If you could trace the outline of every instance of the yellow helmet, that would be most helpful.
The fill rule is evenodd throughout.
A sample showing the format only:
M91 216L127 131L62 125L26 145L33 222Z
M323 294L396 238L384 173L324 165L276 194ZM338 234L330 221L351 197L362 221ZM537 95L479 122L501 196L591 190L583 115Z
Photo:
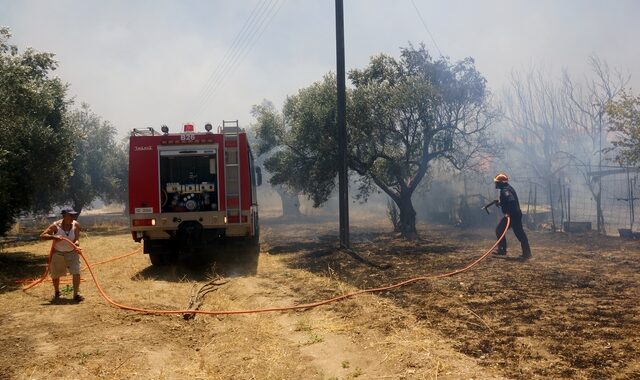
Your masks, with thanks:
M509 178L507 174L505 173L499 173L493 178L494 183L507 183L509 180Z

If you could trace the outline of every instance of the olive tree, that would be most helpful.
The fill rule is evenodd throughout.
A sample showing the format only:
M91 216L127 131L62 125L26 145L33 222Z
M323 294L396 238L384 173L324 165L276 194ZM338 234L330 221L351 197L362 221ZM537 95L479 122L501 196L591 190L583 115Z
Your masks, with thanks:
M266 160L285 143L284 139L285 135L280 128L283 123L283 116L279 114L272 102L265 100L259 105L254 105L251 112L256 121L253 125L254 134L252 139L256 147L256 165L264 165ZM300 191L283 184L276 184L271 182L271 174L266 166L267 169L265 179L270 182L274 191L277 193L281 200L282 216L286 218L296 218L300 217L300 205L298 197Z
M429 175L432 164L442 162L458 170L464 169L478 156L497 153L487 131L496 120L498 114L492 109L485 79L476 69L473 58L467 58L457 62L450 62L448 58L433 59L423 46L416 48L410 46L401 50L400 59L382 54L371 58L369 65L364 69L351 71L349 76L353 85L350 107L348 111L350 148L349 157L349 167L361 176L360 193L367 195L375 186L385 192L399 208L400 231L409 238L416 233L416 214L412 202L412 196L423 179Z
M635 96L631 93L626 91L622 91L618 99L609 103L606 109L607 115L611 123L609 130L615 134L617 138L612 142L616 152L615 160L623 165L640 165L640 96Z
M0 235L5 233L20 213L34 209L48 210L54 201L55 195L71 174L71 160L73 149L71 133L63 118L70 100L66 99L66 86L60 79L53 77L52 72L58 67L53 54L40 52L30 49L20 52L16 46L8 44L11 36L8 28L0 27Z
M347 94L348 168L358 175L358 196L365 198L376 188L387 194L399 208L400 230L405 237L413 237L416 233L416 214L412 202L412 196L434 162L445 162L458 170L464 168L476 156L489 153L492 147L487 131L497 117L491 108L485 79L475 68L474 61L470 58L454 63L445 58L434 60L423 46L416 48L411 46L402 50L399 59L383 54L372 57L367 67L361 70L353 70L348 74L352 85ZM335 188L338 165L336 113L336 80L334 74L326 74L323 79L287 98L283 107L281 121L264 124L260 132L264 139L279 149L264 163L273 176L270 183L283 184L303 192L318 206L327 201Z
M606 113L608 105L618 97L630 80L630 76L624 74L618 70L610 68L607 62L593 55L588 60L592 72L581 81L576 81L565 71L563 78L563 84L565 95L568 100L567 105L572 132L568 149L574 153L570 155L572 161L576 163L576 169L582 174L586 185L593 197L596 207L597 232L604 232L605 221L602 206L602 180L601 173L591 174L601 170L603 156L610 148L606 137L607 127Z
M118 145L115 138L116 130L112 125L93 112L87 104L82 104L81 108L70 112L67 116L67 124L73 129L75 153L71 160L73 169L73 173L62 192L61 201L73 204L74 209L79 212L97 198L101 198L105 200L122 200L126 193L126 170L127 156L123 147Z

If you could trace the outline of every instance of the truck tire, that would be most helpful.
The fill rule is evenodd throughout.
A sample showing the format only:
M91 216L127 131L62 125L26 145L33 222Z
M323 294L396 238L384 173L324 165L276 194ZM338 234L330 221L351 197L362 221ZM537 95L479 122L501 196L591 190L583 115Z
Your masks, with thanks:
M257 268L259 259L260 249L259 240L259 236L256 232L256 235L243 241L239 242L240 248L241 246L241 251L239 256L243 262L243 266L245 267L247 274L255 275L257 272Z
M179 247L176 241L172 240L145 240L144 245L144 252L148 254L152 265L157 266L163 266L177 263L179 254Z
M259 243L260 239L259 238L259 229L256 229L256 233L253 237L249 239L249 244L248 244L250 248L256 250L258 254L259 252L260 247Z
M168 255L161 253L149 253L149 257L152 265L155 266L163 266L168 264Z

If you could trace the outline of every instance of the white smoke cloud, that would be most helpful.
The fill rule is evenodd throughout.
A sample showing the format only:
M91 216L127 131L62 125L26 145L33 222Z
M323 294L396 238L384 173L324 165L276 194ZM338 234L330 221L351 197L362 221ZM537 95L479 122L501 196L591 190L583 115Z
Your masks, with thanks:
M61 64L57 74L70 84L70 92L78 102L88 102L95 112L113 123L123 135L132 128L167 124L173 127L189 121L201 124L209 120L216 125L223 119L239 119L244 126L250 123L249 108L267 98L279 106L286 96L320 78L335 67L334 9L332 1L301 0L243 1L188 1L20 1L0 0L0 25L10 26L14 35L13 43L55 53ZM595 53L611 65L630 71L636 92L640 87L640 52L634 48L640 27L635 18L640 12L640 3L631 0L611 2L595 1L423 1L414 1L443 54L455 60L472 55L493 89L500 89L506 82L512 70L541 63L559 72L563 67L579 75L587 71L587 57ZM411 1L353 0L345 2L346 69L365 66L371 55L383 52L397 56L400 47L424 41L434 55L438 54ZM202 99L203 86L231 48L234 39L247 18L257 6L281 8L248 52L228 70L213 96Z

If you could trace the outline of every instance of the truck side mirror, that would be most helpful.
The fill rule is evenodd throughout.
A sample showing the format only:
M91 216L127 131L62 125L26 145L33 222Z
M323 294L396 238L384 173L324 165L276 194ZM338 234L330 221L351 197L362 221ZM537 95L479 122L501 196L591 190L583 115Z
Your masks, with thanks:
M255 167L256 181L257 186L260 186L262 183L262 176L261 167Z

